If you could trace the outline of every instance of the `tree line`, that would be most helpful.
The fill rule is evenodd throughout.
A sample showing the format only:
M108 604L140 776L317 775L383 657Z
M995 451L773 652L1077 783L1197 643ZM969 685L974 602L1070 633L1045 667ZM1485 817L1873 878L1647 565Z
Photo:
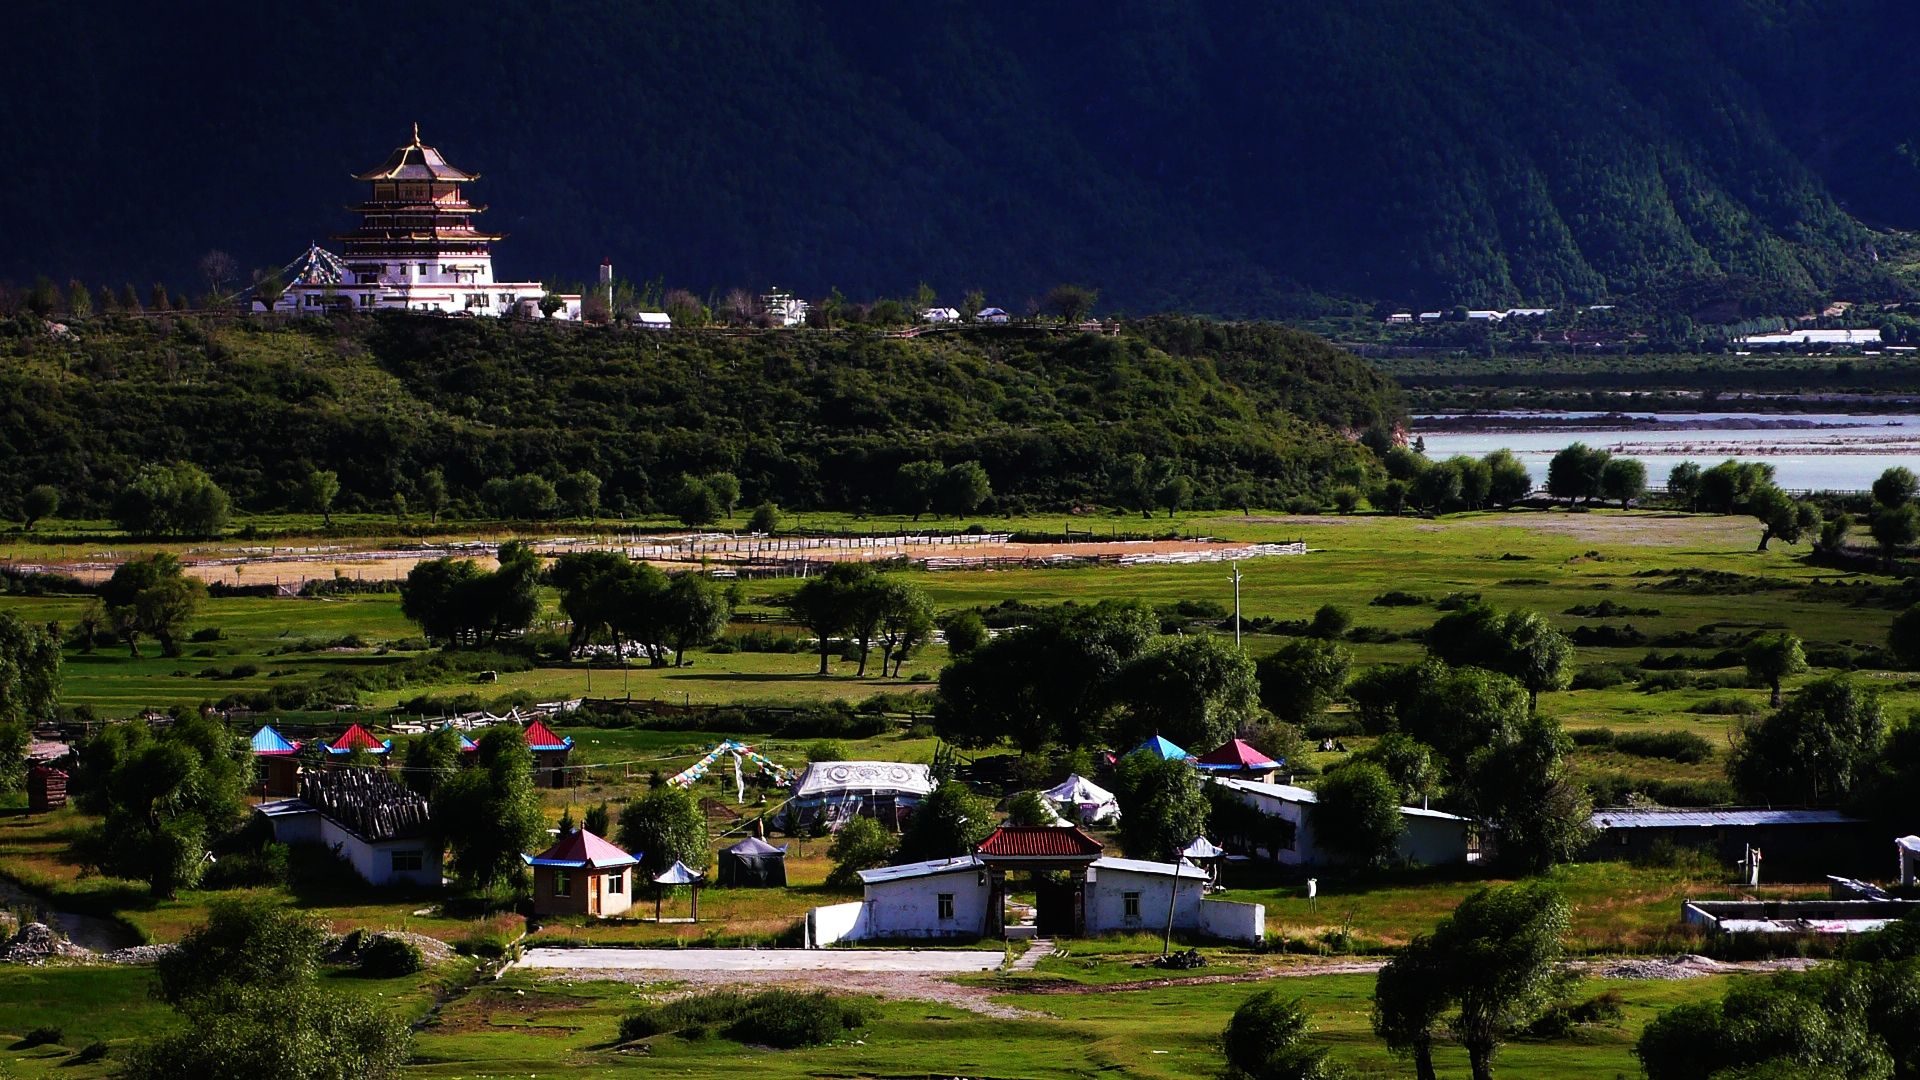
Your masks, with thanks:
M237 512L299 511L526 517L669 514L701 520L769 502L801 511L991 506L1003 512L1070 507L1115 497L1115 463L1134 455L1181 478L1192 506L1277 505L1306 494L1325 502L1340 469L1364 484L1379 466L1344 434L1399 424L1406 416L1398 389L1360 362L1311 336L1273 326L1234 326L1168 316L1128 324L1117 336L1021 334L894 340L868 335L662 336L395 315L271 324L186 317L100 325L81 337L51 337L38 325L0 324L0 390L20 406L0 418L0 437L20 451L16 468L0 479L0 513L40 521L56 506L65 517L115 516L127 530L151 536L213 535Z

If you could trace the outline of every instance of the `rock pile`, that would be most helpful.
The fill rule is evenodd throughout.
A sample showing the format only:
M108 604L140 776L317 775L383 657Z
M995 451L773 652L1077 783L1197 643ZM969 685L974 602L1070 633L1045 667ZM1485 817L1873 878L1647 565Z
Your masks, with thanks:
M19 963L34 965L44 964L48 959L57 957L78 959L90 958L94 955L90 950L72 943L46 923L32 922L21 927L0 950L0 962Z

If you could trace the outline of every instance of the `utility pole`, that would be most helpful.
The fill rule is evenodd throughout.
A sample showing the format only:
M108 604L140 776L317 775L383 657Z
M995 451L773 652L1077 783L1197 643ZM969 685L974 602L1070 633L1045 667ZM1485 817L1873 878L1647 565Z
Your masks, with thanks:
M1242 575L1238 566L1238 561L1234 560L1231 565L1233 571L1232 580L1234 588L1234 628L1236 648L1241 648L1242 643L1240 587Z
M1171 938L1177 902L1181 867L1184 860L1184 851L1175 853L1174 872L1164 937L1162 958L1166 958L1170 954Z

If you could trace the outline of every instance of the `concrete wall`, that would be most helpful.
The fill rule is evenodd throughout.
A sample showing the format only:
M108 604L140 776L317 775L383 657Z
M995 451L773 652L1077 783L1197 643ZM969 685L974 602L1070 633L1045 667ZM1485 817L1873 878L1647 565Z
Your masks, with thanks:
M321 817L316 811L303 813L282 815L269 818L274 838L277 842L289 844L304 843L319 843L321 839Z
M847 941L860 941L872 936L867 913L869 908L863 900L814 908L807 913L806 939L810 948L820 948Z
M1405 829L1400 840L1399 852L1400 858L1419 865L1442 865L1465 864L1468 860L1468 821L1402 814L1402 822Z
M1169 900L1175 886L1174 878L1167 875L1150 874L1100 867L1086 889L1086 931L1089 935L1136 931L1159 931L1165 928ZM1199 911L1205 878L1201 872L1195 871L1189 876L1183 873L1178 882L1178 899L1174 913L1175 929L1198 930L1200 923ZM1139 892L1139 916L1129 919L1125 911L1125 895L1131 892Z
M1201 934L1220 940L1245 943L1257 943L1264 938L1264 905L1204 899L1198 905L1198 930Z
M973 867L957 872L869 884L865 892L871 936L882 938L909 938L978 937L986 931L990 888L980 881L981 872ZM954 918L946 920L938 918L938 896L952 894Z
M565 868L534 866L533 871L534 889L532 902L537 915L597 914L602 917L614 917L626 913L633 904L633 890L640 875L635 867L626 867L619 871L604 870L570 869L569 896L556 896L553 891L557 872ZM595 878L599 879L600 905L597 913L590 910ZM610 882L617 874L622 875L623 890L619 893L610 892Z
M1236 788L1236 793L1244 801L1270 816L1277 816L1294 823L1296 829L1293 847L1270 853L1276 862L1287 865L1311 864L1318 861L1317 850L1314 846L1314 833L1310 808L1307 804L1292 802L1268 794Z
M441 851L438 844L424 837L368 843L323 816L316 815L320 823L320 842L331 849L337 850L363 879L376 886L403 883L438 887L442 882ZM419 851L422 857L420 871L396 872L392 870L391 854L396 851Z

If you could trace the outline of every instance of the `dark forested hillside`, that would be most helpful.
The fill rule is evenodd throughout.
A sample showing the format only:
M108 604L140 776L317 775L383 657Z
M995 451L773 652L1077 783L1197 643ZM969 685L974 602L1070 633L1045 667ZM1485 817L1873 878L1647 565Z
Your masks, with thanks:
M861 332L788 331L739 336L653 333L397 315L279 325L244 320L215 326L193 319L94 319L62 339L16 319L0 347L0 516L12 516L29 486L54 484L68 514L101 513L141 463L189 460L202 465L245 509L276 509L291 504L296 483L312 467L338 471L344 507L386 508L396 491L417 506L420 478L440 468L455 500L477 508L487 481L531 473L552 481L585 469L600 479L603 505L638 512L666 503L681 474L728 470L739 477L746 506L768 498L788 507L885 510L895 506L899 465L914 460L982 463L1002 508L1059 508L1081 500L1116 502L1114 466L1134 452L1189 482L1197 499L1218 500L1235 484L1267 506L1306 492L1324 494L1371 459L1349 436L1405 418L1399 391L1361 362L1308 334L1272 326L1223 326L1174 316L1153 319L1110 336L1013 327L968 329L903 341Z
M924 280L949 299L974 286L1015 312L1059 280L1099 286L1108 309L1281 315L1337 297L1441 305L1598 298L1643 292L1752 298L1759 307L1889 288L1874 228L1920 226L1920 95L1909 63L1920 27L1904 0L1561 3L1549 0L841 4L796 0L676 5L472 1L458 8L345 1L288 12L270 5L99 5L30 0L10 11L8 63L0 73L10 131L0 142L0 277L195 285L194 261L211 247L234 251L245 268L279 264L343 224L351 171L376 164L415 122L459 164L485 174L476 194L511 238L498 249L503 273L581 279L605 256L631 277L705 290L780 284L808 294L902 295Z

